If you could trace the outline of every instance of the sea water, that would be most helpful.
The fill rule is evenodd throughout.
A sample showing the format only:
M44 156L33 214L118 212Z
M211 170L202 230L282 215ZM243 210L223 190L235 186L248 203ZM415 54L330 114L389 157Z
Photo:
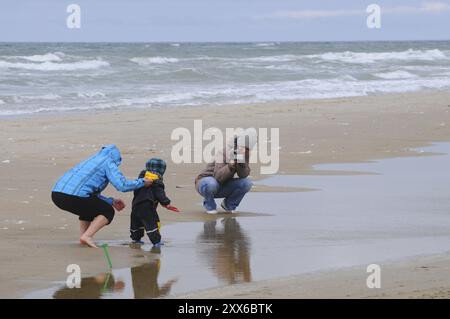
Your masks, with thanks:
M396 92L448 89L450 85L450 41L420 41L416 42L309 42L227 43L35 43L0 43L0 116L53 112L79 111L202 105L216 105L355 96Z

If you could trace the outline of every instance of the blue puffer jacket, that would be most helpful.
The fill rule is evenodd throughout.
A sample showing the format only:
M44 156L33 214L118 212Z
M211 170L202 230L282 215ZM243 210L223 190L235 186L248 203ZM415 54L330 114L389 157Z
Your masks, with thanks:
M127 180L120 171L118 167L121 163L121 155L119 149L114 145L103 146L98 153L77 165L65 173L57 182L53 189L53 192L58 192L81 197L88 197L95 195L112 205L114 198L107 198L99 194L106 188L109 182L119 191L124 192L132 191L140 188L144 186L144 182L142 178L134 180Z

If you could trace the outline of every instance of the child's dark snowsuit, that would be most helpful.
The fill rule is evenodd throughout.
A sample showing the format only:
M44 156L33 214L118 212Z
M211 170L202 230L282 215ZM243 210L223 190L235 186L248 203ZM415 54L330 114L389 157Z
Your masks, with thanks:
M153 181L152 185L149 187L143 187L134 191L134 196L132 204L131 220L130 227L131 239L138 242L144 235L144 229L153 245L161 242L161 236L159 230L159 217L156 209L159 203L164 206L169 205L171 200L166 196L162 179L161 178ZM146 169L140 173L139 178L143 178L146 172Z

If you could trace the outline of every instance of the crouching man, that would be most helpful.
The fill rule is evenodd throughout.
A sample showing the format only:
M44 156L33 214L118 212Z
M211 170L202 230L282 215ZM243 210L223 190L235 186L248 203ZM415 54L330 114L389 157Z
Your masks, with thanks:
M249 161L251 149L255 146L257 138L255 130L246 130L231 140L225 147L223 151L218 153L214 161L208 164L204 170L199 174L195 180L195 187L198 192L204 199L203 206L207 214L217 214L215 198L223 198L221 205L222 209L227 213L234 213L247 192L251 189L252 183L248 176L250 172Z

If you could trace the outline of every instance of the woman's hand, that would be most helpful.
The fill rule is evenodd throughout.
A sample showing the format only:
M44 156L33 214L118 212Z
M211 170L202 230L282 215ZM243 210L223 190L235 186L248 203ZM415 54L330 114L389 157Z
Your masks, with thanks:
M120 199L114 199L113 202L113 207L118 211L119 211L123 210L126 206L124 202Z
M144 187L148 187L152 185L153 181L154 180L144 178Z

